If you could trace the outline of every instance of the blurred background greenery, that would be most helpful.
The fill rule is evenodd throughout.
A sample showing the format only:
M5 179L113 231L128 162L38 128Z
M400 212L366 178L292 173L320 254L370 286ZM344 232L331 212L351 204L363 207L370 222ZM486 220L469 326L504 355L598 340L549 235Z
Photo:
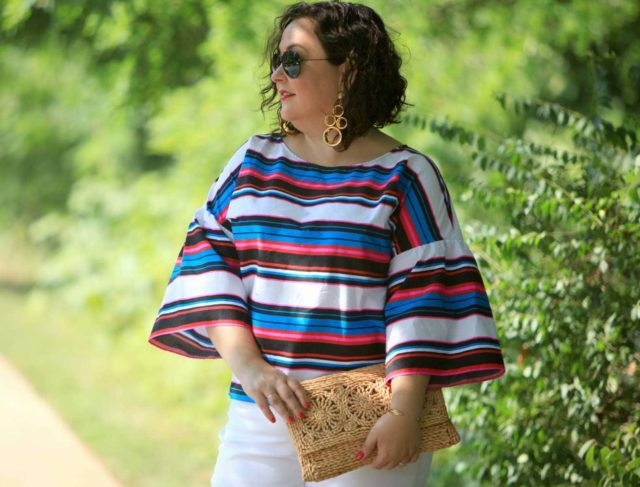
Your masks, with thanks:
M223 424L229 373L221 361L197 361L162 352L147 344L147 337L191 215L230 155L250 134L272 130L272 120L259 114L259 88L266 72L259 53L275 18L291 2L232 0L5 0L0 5L0 305L3 311L0 352L10 358L127 486L207 485L215 459L218 431ZM577 1L472 0L363 1L379 12L393 32L404 61L410 107L402 123L386 129L394 136L437 160L487 281L507 362L508 374L497 381L445 390L453 418L462 433L463 444L436 454L429 485L640 485L640 389L638 382L640 299L640 157L637 143L640 107L640 4L635 0Z

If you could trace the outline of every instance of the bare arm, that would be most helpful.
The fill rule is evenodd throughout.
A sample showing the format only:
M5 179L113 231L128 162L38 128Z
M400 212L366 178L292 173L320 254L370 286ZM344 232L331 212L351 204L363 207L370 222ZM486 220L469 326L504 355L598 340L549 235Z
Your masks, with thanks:
M230 368L234 375L240 379L243 374L243 369L248 365L264 361L257 344L252 334L248 329L237 326L210 326L205 329L223 359Z
M286 375L266 362L263 357L253 335L248 329L236 326L223 326L207 326L207 332L212 342L235 376L239 379L244 391L256 402L267 419L275 423L275 418L272 413L269 406L273 407L284 420L293 421L297 417L304 417L303 411L309 402L306 394L299 381Z
M420 418L424 404L425 392L430 380L430 376L420 375L402 375L391 378L391 408L398 409L407 415L416 420Z

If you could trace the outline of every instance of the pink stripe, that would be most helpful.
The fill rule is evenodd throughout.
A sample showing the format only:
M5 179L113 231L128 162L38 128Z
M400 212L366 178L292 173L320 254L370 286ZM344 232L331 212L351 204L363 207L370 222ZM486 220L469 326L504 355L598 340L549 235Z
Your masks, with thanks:
M211 321L193 322L183 325L170 328L164 328L152 334L151 335L152 339L162 335L179 333L188 330L194 329L198 327L205 326L205 327L212 326L235 326L243 328L250 329L250 326L245 323L239 321L223 320L217 321Z
M445 296L454 296L463 294L469 292L476 291L485 294L485 287L477 283L470 283L453 286L447 286L440 283L435 283L424 287L402 291L397 291L389 301L390 302L399 301L416 297L429 293L439 294Z
M191 255L196 254L203 250L211 249L211 245L207 242L205 241L194 245L189 246L185 246L184 250L184 254Z
M241 171L241 175L252 175L263 181L278 180L284 181L291 184L295 187L301 187L320 190L329 189L333 189L343 187L359 187L379 189L384 189L387 185L387 184L398 180L398 175L393 175L386 183L375 184L370 180L362 181L358 182L354 181L347 181L340 183L331 184L327 183L317 183L296 179L280 174L266 174L251 168L246 168Z
M325 343L350 344L361 344L384 343L385 339L385 333L380 333L352 336L348 336L324 333L287 332L283 331L269 330L252 325L256 337L267 338L282 339L286 341L317 341Z
M400 220L403 228L409 237L410 242L412 247L418 246L422 244L419 240L415 228L413 221L410 217L406 207L403 207L400 213Z
M387 262L389 258L388 254L369 250L357 249L341 246L302 245L271 242L257 239L251 240L242 240L236 242L236 248L242 250L261 250L282 252L285 253L290 252L303 254L316 253L323 253L333 255L346 256L360 258L365 258L382 262Z
M485 376L457 381L447 384L435 384L429 383L428 388L429 390L438 389L444 387L450 387L460 385L485 381L497 378L501 376L505 373L505 368L500 366L497 370L495 365L493 367L485 366L476 368L475 370L496 370L495 373L485 375ZM410 368L408 369L401 369L394 372L385 378L385 384L388 385L391 380L396 377L402 375L419 375L442 376L456 375L455 371L451 373L447 374L435 369L428 369Z
M442 376L454 376L469 372L482 371L486 370L489 371L495 370L504 371L504 367L497 366L496 364L479 364L479 365L463 367L451 370L445 370L429 368L403 368L393 372L387 377L387 380L398 375L409 375L419 373L427 373L423 375ZM388 362L387 367L391 364ZM480 377L478 380L482 380Z

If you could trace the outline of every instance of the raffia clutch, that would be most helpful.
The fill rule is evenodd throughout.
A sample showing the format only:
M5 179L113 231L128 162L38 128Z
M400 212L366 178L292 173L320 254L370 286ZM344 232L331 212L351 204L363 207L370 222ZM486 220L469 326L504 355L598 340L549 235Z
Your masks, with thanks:
M373 460L375 453L361 461L355 460L355 452L361 448L370 430L379 418L390 409L390 391L384 384L384 363L346 371L300 382L310 396L311 407L305 411L306 419L287 424L291 436L295 445L305 481L319 481L334 477L363 466ZM423 413L419 426L421 430L421 452L428 452L446 448L459 443L460 438L449 418L441 389L426 391Z

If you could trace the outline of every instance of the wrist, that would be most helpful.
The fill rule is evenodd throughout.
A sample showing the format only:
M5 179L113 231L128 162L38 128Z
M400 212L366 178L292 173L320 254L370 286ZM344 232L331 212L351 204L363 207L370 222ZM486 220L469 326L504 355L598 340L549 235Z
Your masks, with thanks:
M419 423L421 419L421 415L410 412L408 413L401 409L391 407L386 414L388 414L394 416L401 416L407 419L409 419L415 421Z
M420 419L422 414L426 390L429 379L427 376L411 375L398 376L392 379L393 385L391 395L390 408L398 410L410 417Z
M243 380L247 375L259 370L268 365L262 356L250 356L252 357L247 357L240 361L238 361L239 365L235 367L236 371L232 366L232 370L242 384Z

